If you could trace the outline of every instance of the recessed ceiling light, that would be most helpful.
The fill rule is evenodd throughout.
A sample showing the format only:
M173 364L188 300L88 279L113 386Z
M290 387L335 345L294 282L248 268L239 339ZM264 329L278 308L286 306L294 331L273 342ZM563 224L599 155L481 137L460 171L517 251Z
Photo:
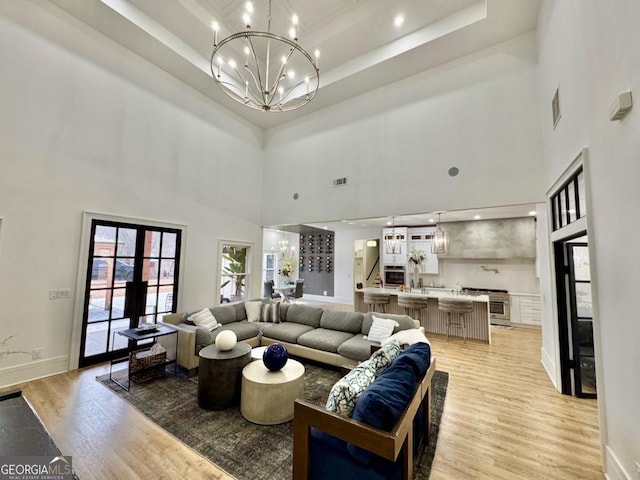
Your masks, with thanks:
M353 222L348 222L349 225L353 225L355 223Z
M398 28L402 26L404 22L404 16L402 15L397 15L394 19L394 26Z
M326 230L329 228L326 226L322 227Z
M340 222L344 223L347 223L347 220L343 220Z
M479 220L481 218L480 215L475 215L474 218L475 220Z
M432 217L431 219L430 217L429 222L433 223L435 221Z
M529 211L529 215L531 216L535 216L536 215L536 211L532 210L533 211Z

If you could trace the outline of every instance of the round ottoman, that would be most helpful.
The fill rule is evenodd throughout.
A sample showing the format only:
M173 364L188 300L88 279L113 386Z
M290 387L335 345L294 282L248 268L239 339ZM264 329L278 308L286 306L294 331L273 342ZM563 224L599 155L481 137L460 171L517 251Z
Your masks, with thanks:
M286 364L281 370L273 372L268 370L262 361L255 361L248 364L242 371L241 415L250 422L262 425L273 425L287 422L293 418L294 408L294 402L296 398L303 398L304 386L304 366L298 361L289 359Z
M247 343L238 342L231 350L221 351L214 345L210 345L202 349L199 353L198 384L198 404L201 408L209 410L219 410L228 408L238 403L240 397L241 375L242 369L251 361L251 348Z

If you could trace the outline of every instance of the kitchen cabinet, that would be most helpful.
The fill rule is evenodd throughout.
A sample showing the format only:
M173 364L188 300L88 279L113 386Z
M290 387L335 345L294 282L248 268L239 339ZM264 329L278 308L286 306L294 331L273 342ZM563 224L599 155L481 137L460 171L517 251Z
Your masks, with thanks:
M438 259L438 255L431 253L432 244L435 227L421 227L419 228L408 228L408 255L414 249L424 252L427 260L420 265L419 273L432 274L439 274ZM409 269L409 273L413 273L413 265L409 261L408 265Z
M394 228L384 228L383 230L381 252L382 250L382 263L385 265L406 265L408 252L407 247L407 227L396 227ZM397 248L393 251L388 248L387 241L393 238L397 239Z
M510 296L511 303L510 318L511 323L520 324L537 325L541 325L541 304L540 295L536 294L531 294L511 293Z

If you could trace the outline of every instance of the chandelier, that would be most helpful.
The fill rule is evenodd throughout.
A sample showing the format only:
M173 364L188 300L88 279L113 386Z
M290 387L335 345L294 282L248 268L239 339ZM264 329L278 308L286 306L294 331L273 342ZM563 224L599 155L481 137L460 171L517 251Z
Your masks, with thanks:
M447 232L441 230L440 225L440 217L441 213L438 213L438 222L437 229L434 234L432 243L431 248L431 253L436 254L442 254L444 255L449 253L449 237Z
M395 217L392 217L392 229L391 234L385 237L385 245L387 254L401 254L401 243L398 237L395 232Z
M253 4L246 1L243 18L246 30L232 34L218 42L218 23L213 23L214 37L214 46L210 63L212 75L216 83L229 97L246 106L260 111L290 111L303 106L314 98L319 86L318 49L314 53L314 58L298 44L298 16L293 14L289 38L271 32L271 0L268 1L267 31L253 30L251 26L251 15L254 11Z
M286 257L289 252L289 244L288 240L285 239L284 234L284 230L282 233L282 237L278 242L279 250L282 257Z

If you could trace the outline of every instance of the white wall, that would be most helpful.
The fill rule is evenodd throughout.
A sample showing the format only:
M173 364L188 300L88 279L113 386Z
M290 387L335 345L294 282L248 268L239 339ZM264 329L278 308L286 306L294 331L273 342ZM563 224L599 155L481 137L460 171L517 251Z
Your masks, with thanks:
M440 258L439 263L439 276L424 275L424 281L428 286L433 276L435 285L442 284L447 287L454 288L459 284L465 287L476 287L498 289L505 289L514 293L539 293L539 281L536 277L535 266L535 261L528 259L452 259ZM498 273L488 270L498 269ZM481 266L487 267L484 271Z
M264 178L265 192L264 202L270 205L262 217L267 224L294 223L480 207L543 201L544 197L542 162L543 156L539 125L535 35L529 34L330 107L286 126L267 131L265 143L266 165ZM344 176L349 178L348 187L332 188L332 179ZM447 172L452 165L460 168L460 174L452 179ZM294 201L291 196L297 192L300 197Z
M546 182L549 187L583 147L587 146L587 189L591 202L588 214L592 276L594 291L594 322L597 364L598 398L602 438L609 479L636 478L634 462L640 461L640 376L637 372L640 368L640 323L638 319L637 280L640 276L640 261L635 253L640 235L637 219L638 215L640 166L637 155L640 150L640 113L638 104L622 122L608 121L608 109L618 94L627 90L640 94L640 4L635 0L604 2L597 0L564 0L544 3L539 25L540 49L540 113L545 149L545 160L548 166ZM559 85L562 116L555 131L550 124L550 105L553 92Z
M216 303L218 297L217 252L219 238L253 242L256 246L253 265L261 265L261 243L262 133L189 88L45 2L0 2L0 128L2 139L0 154L0 216L2 220L2 242L0 246L0 339L14 335L4 349L30 352L0 358L0 386L67 369L81 238L82 212L86 211L186 225L184 277L179 307L187 310ZM52 301L47 298L51 288L71 288L72 298ZM30 353L33 348L43 348L43 361L32 361ZM254 276L253 293L261 292L260 275Z

